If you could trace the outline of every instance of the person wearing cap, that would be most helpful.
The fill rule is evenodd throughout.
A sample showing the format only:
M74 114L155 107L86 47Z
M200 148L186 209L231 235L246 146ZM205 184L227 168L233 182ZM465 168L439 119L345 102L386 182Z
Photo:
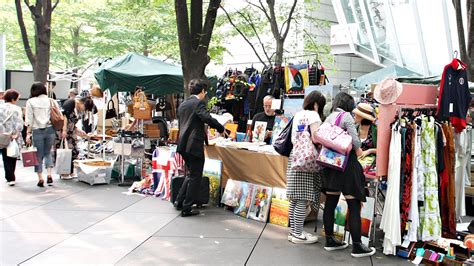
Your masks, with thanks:
M361 148L363 152L359 157L359 159L363 159L365 157L369 155L376 154L376 144L373 140L373 133L372 126L375 119L374 112L374 108L370 104L364 103L359 103L353 111L354 116L354 120L358 127L359 137L361 141Z

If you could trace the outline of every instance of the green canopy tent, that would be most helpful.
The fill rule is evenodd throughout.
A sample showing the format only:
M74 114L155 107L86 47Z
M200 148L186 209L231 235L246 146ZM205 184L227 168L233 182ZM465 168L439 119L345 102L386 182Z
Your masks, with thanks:
M404 77L420 77L420 75L412 71L402 67L396 65L392 65L372 72L359 77L354 81L353 85L356 90L364 90L366 87L380 82L386 78L391 77L395 78Z
M133 92L136 86L140 86L144 87L147 94L163 95L183 93L183 76L181 67L155 59L133 53L126 54L103 63L95 73L95 77L102 90L109 90L112 95L118 92Z

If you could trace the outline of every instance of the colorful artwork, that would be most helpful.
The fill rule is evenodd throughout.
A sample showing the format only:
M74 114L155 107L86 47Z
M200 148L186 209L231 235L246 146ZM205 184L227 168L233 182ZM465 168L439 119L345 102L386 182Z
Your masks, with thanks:
M210 204L215 204L216 206L219 202L221 191L222 164L222 161L213 159L210 159L206 158L205 161L203 172L203 176L205 176L209 177L210 187Z
M238 208L234 209L234 213L242 217L247 218L250 207L251 206L254 187L255 185L250 183L244 182L242 182L241 185L242 195L241 193L240 202Z
M272 188L259 185L255 185L253 192L251 206L247 218L259 221L266 222L268 217L269 210L271 197Z
M271 143L273 144L273 142L277 139L279 135L287 125L289 121L292 118L285 115L279 115L275 117L275 119L274 126L272 132L272 139Z
M267 123L268 122L256 121L255 124L252 136L253 136L252 141L253 142L264 142L266 133Z
M346 200L343 195L341 195L337 206L335 212L335 223L334 232L335 236L339 238L340 239L344 239L345 229L347 221L348 213L348 206Z
M335 217L335 233L338 237L342 237L347 243L352 244L352 241L350 237L349 229L347 224L348 210L347 203L344 197L341 194L338 204L336 208ZM367 201L362 203L361 216L361 239L362 243L368 246L369 245L372 226L374 210L375 206L375 199L370 197L365 198Z
M222 198L221 203L228 206L233 207L238 207L240 202L240 198L242 193L242 189L241 186L242 182L233 180L228 178Z
M272 188L272 194L270 210L269 219L270 223L283 226L288 227L289 219L288 215L289 207L289 201L286 195L286 189L280 188Z
M305 89L309 84L309 78L308 69L306 65L291 65L289 66L285 66L285 80L286 94L301 95L305 95Z
M236 139L236 135L238 127L238 124L233 124L229 123L225 125L225 129L229 130L230 132L229 136L230 138L235 140Z
M288 117L292 117L299 111L303 110L303 103L304 99L300 98L296 99L292 99L289 98L285 99L284 100L283 106L284 112L284 114Z

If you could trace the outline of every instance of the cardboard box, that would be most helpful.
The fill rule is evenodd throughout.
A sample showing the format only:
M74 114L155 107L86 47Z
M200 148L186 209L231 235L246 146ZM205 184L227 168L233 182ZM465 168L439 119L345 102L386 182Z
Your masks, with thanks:
M144 133L147 137L154 138L158 138L162 135L160 135L160 131L159 129L157 130L146 130L145 128Z
M158 124L144 124L144 130L158 130L160 129Z

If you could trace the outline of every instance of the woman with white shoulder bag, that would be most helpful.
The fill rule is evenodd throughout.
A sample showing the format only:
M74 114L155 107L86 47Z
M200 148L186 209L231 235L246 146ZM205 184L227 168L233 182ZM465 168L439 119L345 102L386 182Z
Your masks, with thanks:
M5 103L0 104L0 151L2 155L6 180L9 186L15 186L15 172L17 160L19 153L19 148L22 143L21 133L23 126L22 112L21 107L17 106L16 104L19 99L19 92L13 89L9 89L4 94L4 99Z

